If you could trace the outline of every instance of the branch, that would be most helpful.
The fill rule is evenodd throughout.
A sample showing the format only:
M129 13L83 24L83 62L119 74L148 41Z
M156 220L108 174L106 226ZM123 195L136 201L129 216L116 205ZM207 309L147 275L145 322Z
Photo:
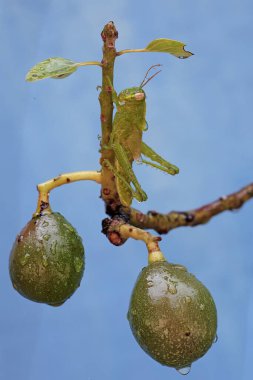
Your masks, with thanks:
M114 64L116 56L115 42L118 37L118 33L113 22L111 21L104 26L101 35L103 42L102 76L102 90L99 95L99 99L101 111L100 117L101 123L101 154L100 163L102 167L102 183L101 196L106 204L119 204L119 199L113 174L107 166L103 165L104 160L108 160L114 166L114 152L110 149L105 149L105 147L109 145L110 138L112 131L113 113L112 90L108 83L108 77L113 85L114 68Z
M188 226L192 227L209 222L211 218L225 211L230 211L241 208L244 203L253 198L253 183L243 187L240 191L221 197L215 201L199 208L187 211L172 211L167 214L162 214L155 211L149 211L146 215L137 210L132 208L128 210L123 211L128 214L130 224L143 229L152 229L161 234L166 234L171 230L179 227Z

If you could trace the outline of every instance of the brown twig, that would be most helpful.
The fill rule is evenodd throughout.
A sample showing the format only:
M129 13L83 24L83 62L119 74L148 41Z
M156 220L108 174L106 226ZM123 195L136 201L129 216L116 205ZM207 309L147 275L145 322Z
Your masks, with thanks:
M172 211L167 214L159 213L155 211L149 211L146 215L137 210L132 208L127 211L124 210L125 214L127 212L129 216L129 222L134 226L144 229L152 229L161 234L166 234L171 230L179 227L188 226L194 227L198 225L207 223L211 218L225 211L231 211L240 208L247 201L253 198L253 182L240 190L227 196L223 196L211 203L205 205L199 208L187 211Z
M101 122L101 130L102 134L101 139L101 154L100 163L102 167L102 181L101 196L105 203L106 204L116 205L119 204L119 199L116 188L114 176L107 166L103 166L104 159L108 160L113 166L114 162L114 151L106 148L109 144L112 128L113 109L112 94L112 90L108 82L108 77L113 85L114 64L116 56L115 42L118 37L118 33L113 22L111 21L104 26L101 35L103 42L102 76L102 89L99 95L99 99L101 110L100 118Z

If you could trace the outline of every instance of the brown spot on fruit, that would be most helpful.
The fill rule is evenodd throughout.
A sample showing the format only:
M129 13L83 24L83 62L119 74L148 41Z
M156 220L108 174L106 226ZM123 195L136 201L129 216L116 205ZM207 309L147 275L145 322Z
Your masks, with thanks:
M22 242L22 241L24 237L23 235L18 235L17 240L18 243Z

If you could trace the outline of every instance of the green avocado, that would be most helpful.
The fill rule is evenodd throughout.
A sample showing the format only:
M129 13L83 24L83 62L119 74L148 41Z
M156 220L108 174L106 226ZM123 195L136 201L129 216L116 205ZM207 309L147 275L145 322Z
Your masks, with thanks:
M33 301L48 304L54 306L58 306L64 303L75 291L79 287L84 271L84 248L80 237L77 232L65 218L60 213L52 213L32 218L16 238L11 252L9 266L10 275L14 288L23 296Z
M163 365L173 367L179 370L186 367L190 367L193 362L204 355L212 345L216 338L217 322L217 315L215 303L209 291L195 276L188 272L186 268L180 265L171 264L165 261L159 261L151 264L144 268L140 274L134 287L130 302L128 314L128 318L133 335L143 350L154 359Z

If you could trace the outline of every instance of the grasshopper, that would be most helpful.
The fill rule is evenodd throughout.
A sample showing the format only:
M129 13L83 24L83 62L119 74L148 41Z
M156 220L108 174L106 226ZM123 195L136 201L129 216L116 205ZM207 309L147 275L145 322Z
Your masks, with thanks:
M132 168L134 159L137 163L144 163L170 174L174 175L178 173L179 169L164 159L146 144L142 140L143 131L147 130L147 123L145 118L146 114L146 95L143 88L154 76L158 74L161 70L157 72L147 79L148 73L152 68L161 65L154 65L149 68L140 86L126 89L117 94L109 78L107 78L112 92L112 101L115 103L117 110L113 120L113 125L109 143L104 149L110 149L114 151L115 157L114 165L112 165L108 159L105 159L103 164L111 170L115 177L117 190L122 205L127 206L131 205L133 198L140 202L147 200L147 195L139 183Z

